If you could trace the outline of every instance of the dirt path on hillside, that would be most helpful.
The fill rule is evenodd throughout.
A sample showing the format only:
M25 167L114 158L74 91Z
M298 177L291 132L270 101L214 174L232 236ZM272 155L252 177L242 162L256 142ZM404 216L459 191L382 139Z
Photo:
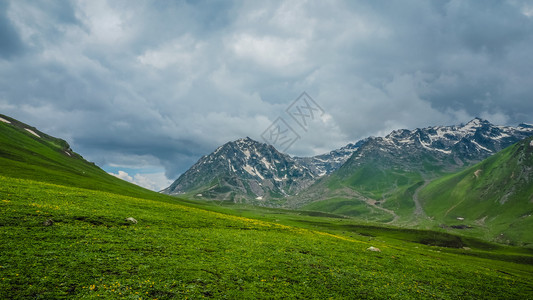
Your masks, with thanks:
M426 217L426 215L423 209L419 200L419 192L431 182L431 180L425 179L424 184L417 188L414 193L413 196L413 200L415 204L415 210L414 212L415 216L420 217Z
M394 211L378 206L374 204L369 204L376 208L386 212L392 215L393 216L393 220L390 221L385 224L395 223L399 218L399 217ZM373 200L374 202L376 201L374 200Z
M393 223L397 221L399 218L399 217L394 211L384 208L380 206L376 205L377 200L369 198L366 197L358 193L357 192L357 197L362 200L369 205L375 208L383 211L392 215L394 219L386 223L387 224ZM384 198L381 203L382 205L385 201L385 200Z
M455 204L451 207L445 212L444 216L447 216L449 212L450 212L454 209L464 201L464 199Z
M385 212L393 216L393 220L390 221L385 224L395 223L399 218L399 217L394 211L384 208L379 205L376 204L377 200L366 197L360 193L350 188L345 187L345 188L336 191L336 195L332 196L346 197L346 196L355 198L359 200L363 201L368 205L374 208ZM381 204L382 204L386 201L382 200L381 200Z

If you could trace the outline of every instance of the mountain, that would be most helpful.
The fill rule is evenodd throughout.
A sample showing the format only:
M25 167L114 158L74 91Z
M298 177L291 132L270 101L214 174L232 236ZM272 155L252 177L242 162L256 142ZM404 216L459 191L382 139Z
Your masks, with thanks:
M296 194L314 182L316 175L308 168L302 165L288 155L278 152L273 146L255 141L249 138L245 138L227 143L219 147L212 153L203 157L187 171L183 174L170 186L161 192L172 195L187 194L197 197L224 200L231 200L235 202L250 201L269 206L274 199L281 199L288 195Z
M311 157L293 157L299 163L311 170L315 175L319 177L330 174L340 168L359 147L365 143L367 140L366 138L355 143L351 143L339 149L333 150L328 153L315 156Z
M394 131L384 137L370 137L325 154L312 157L291 157L277 151L274 147L245 138L221 146L212 153L203 157L169 187L161 192L172 195L186 194L191 197L249 202L266 206L284 206L294 208L305 208L351 215L364 215L370 219L397 220L403 215L410 216L420 211L419 204L415 201L417 190L434 178L460 169L478 162L514 143L533 134L533 125L522 124L517 127L494 125L485 120L476 118L466 124L450 126L437 126L411 130L403 129ZM327 201L320 203L307 204L318 201Z
M514 241L521 241L525 243L533 244L533 237L531 230L533 223L533 138L528 138L461 172L440 178L432 182L420 191L420 200L426 214L431 217L442 226L461 226L471 228L479 228L486 238L508 243Z
M408 221L415 215L420 215L420 204L416 201L418 189L427 184L429 180L461 169L479 162L493 154L533 134L533 128L523 123L517 127L494 125L485 120L476 118L466 124L450 126L437 126L411 130L396 130L384 137L369 137L339 169L333 172L290 201L288 205L295 208L304 207L304 208L351 215L363 215L367 218L392 221L403 220Z

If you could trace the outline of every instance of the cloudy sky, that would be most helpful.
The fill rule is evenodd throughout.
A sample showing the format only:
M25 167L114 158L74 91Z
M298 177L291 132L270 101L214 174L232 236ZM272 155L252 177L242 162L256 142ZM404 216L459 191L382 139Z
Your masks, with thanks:
M477 115L496 124L516 125L522 122L533 123L533 1L443 1L439 0L361 1L10 1L0 0L0 111L69 142L75 151L117 176L156 190L165 187L201 157L225 142L248 136L262 142L261 134L278 118L284 119L302 137L286 151L292 155L312 155L322 153L371 135L384 135L394 129L465 123ZM286 110L304 90L325 113L309 122L307 130L295 125Z

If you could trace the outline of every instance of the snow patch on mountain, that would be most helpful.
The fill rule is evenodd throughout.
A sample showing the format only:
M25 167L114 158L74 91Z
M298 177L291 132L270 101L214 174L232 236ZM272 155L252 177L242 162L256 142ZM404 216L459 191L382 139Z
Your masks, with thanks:
M267 161L265 157L263 157L262 156L261 161L266 168L270 170L274 169L273 168L271 164Z
M229 159L227 159L228 163L229 170L230 172L235 173L236 171L232 164L231 165L231 160Z
M39 138L41 138L36 132L30 129L26 128L24 128L26 131Z

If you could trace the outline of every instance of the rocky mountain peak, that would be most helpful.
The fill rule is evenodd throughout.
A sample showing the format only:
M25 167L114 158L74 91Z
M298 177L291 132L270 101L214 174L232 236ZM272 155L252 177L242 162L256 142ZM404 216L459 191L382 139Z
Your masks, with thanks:
M171 186L162 192L169 194L179 194L192 192L203 197L222 199L230 199L236 201L248 199L261 201L270 198L282 198L288 195L296 193L313 182L315 177L314 173L287 155L279 152L273 146L259 142L247 137L229 142L219 147L212 153L203 157L185 173L180 176Z

